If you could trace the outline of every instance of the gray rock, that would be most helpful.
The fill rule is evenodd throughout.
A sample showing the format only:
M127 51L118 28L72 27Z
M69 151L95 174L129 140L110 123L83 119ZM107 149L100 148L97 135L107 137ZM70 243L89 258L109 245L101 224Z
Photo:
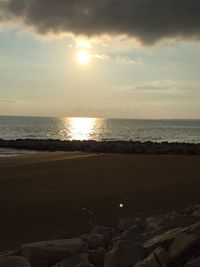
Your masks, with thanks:
M139 244L128 240L122 240L124 241L119 241L112 249L112 250L107 253L106 252L105 258L104 267L128 267L132 266L137 262L144 259L145 257L145 251L142 245Z
M142 234L136 233L129 233L125 231L126 232L124 232L120 235L117 237L113 239L112 239L111 243L113 244L121 240L130 240L136 242L141 243L141 244L153 236L147 233L140 233Z
M134 267L167 267L167 265L169 261L169 257L166 251L160 247L158 248L146 258L144 260L137 263L136 264Z
M167 231L173 228L182 227L186 227L197 222L198 220L198 218L194 216L180 214L176 212L172 212L172 213L165 215L161 215L150 217L146 219L146 231L149 231L153 233L154 234L162 234Z
M196 210L192 213L193 218L194 217L197 217L199 220L200 216L200 208Z
M195 235L191 234L183 233L181 233L177 235L175 239L171 245L169 249L169 254L171 259L173 260L178 258L184 255L185 253L190 252L190 251L197 242L198 241Z
M130 218L125 218L127 219L122 219L118 221L117 228L119 231L124 231L131 227L135 225L135 220Z
M160 265L160 266L165 267L167 267L167 265L170 260L169 255L166 250L160 247L159 247L155 249L154 252L155 255Z
M106 251L103 247L99 248L97 250L93 250L89 251L89 262L93 264L96 267L102 267L104 264L104 259Z
M193 206L189 206L182 212L187 215L192 215L196 210L200 210L200 205L194 205Z
M178 234L182 232L183 230L183 228L176 228L168 231L163 234L155 236L152 238L144 242L144 244L143 244L148 254L154 251L156 248L161 246L167 250Z
M198 222L189 226L185 228L184 227L184 232L195 234L196 236L200 238L200 221L198 221Z
M145 222L146 226L146 230L148 231L152 231L158 229L160 226L163 220L162 220L163 218L159 216L155 216L153 217L148 217Z
M143 233L144 232L144 228L143 230L139 225L135 225L131 227L124 231L127 233L131 234L135 233L133 234Z
M198 221L198 218L197 218L193 216L185 215L176 214L174 215L166 216L165 220L162 221L162 226L168 227L169 229L174 228L181 227L185 227L195 223Z
M134 267L161 267L161 266L158 261L154 253L151 253L149 256L142 261L139 262L134 265Z
M153 231L151 231L151 233L152 237L156 235L161 235L170 230L170 228L166 226L162 226L162 225Z
M1 257L0 260L0 267L31 267L30 263L24 258L19 256L9 256L5 257Z
M103 226L98 225L94 227L91 232L93 234L97 234L102 235L107 243L110 243L112 236L113 227Z
M88 254L81 254L79 255L75 255L77 256L67 258L59 262L52 266L55 267L76 267L78 264L83 263L88 263Z
M103 235L99 234L96 234L91 233L87 234L84 234L79 237L84 241L88 243L89 247L89 248L94 250L98 248L99 247L106 247L107 243L107 241L105 240Z
M81 238L75 238L71 239L68 239L51 241L47 241L28 244L23 245L21 248L21 255L27 259L28 259L32 266L33 267L47 267L55 264L63 259L77 255L77 254L86 253L88 252L88 244L80 239Z

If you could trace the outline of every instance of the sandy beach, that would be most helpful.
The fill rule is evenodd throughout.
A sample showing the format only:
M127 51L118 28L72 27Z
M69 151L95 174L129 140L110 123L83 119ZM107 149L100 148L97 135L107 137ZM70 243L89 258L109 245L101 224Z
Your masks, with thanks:
M41 153L24 156L0 158L0 209L1 213L0 228L0 249L14 248L23 243L50 239L71 237L90 231L95 224L115 224L121 218L140 216L162 213L178 209L182 209L191 204L200 204L199 188L200 184L200 156L172 155L126 155L114 154L100 155L77 152L68 153L62 152L53 152L51 153ZM119 203L123 203L123 208L119 208Z

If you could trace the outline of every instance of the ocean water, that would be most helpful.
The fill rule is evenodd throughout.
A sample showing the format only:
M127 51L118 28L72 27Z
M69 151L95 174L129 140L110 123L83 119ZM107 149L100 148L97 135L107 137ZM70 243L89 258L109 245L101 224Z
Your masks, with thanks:
M22 117L0 116L0 138L5 139L22 139L26 138L35 139L49 139L72 140L122 140L145 141L161 142L165 141L172 142L179 142L200 143L200 120L143 120L121 119L82 118L61 118L39 117Z

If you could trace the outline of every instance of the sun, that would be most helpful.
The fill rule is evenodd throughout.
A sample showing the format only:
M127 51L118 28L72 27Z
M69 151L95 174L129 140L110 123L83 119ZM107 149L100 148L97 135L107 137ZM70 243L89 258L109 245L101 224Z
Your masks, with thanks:
M77 60L79 64L84 65L88 65L90 62L91 57L89 51L85 50L79 50L76 54L76 60Z

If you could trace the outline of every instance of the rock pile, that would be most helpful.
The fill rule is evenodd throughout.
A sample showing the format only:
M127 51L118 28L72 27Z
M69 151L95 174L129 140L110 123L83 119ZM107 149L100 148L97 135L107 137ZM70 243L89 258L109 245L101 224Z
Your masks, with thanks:
M177 267L200 267L200 205L196 206L191 206L184 210L163 215L158 215L146 218L138 218L124 219L120 220L116 226L95 226L90 233L84 234L77 238L40 242L22 245L17 251L4 251L0 253L0 267Z
M122 153L145 154L187 154L200 155L200 144L188 143L170 143L166 142L158 143L154 142L150 142L123 141L96 141L90 140L80 141L76 140L72 141L50 140L26 139L10 140L6 140L0 139L0 148L9 148L22 149L44 151L78 151L96 153Z

